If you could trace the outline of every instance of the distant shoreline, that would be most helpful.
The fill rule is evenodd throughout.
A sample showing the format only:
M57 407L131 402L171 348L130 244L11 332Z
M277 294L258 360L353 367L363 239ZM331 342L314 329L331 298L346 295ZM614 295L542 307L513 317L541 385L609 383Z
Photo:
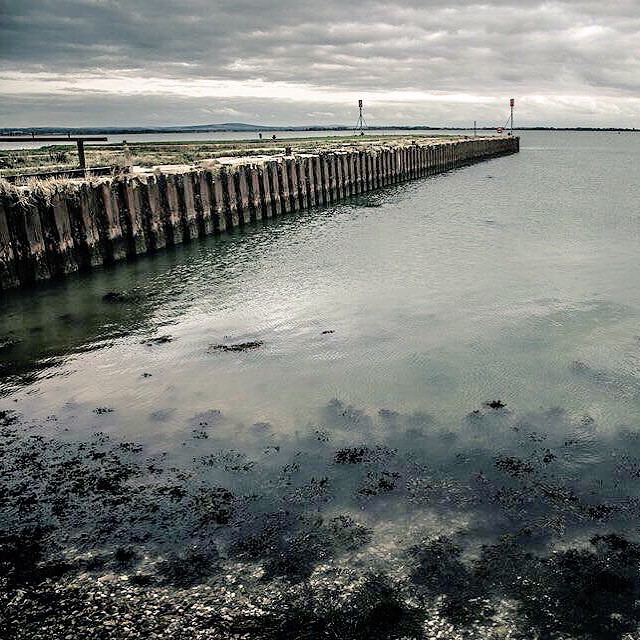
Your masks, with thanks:
M354 127L340 125L314 126L282 127L252 125L240 123L228 123L230 124L165 127L76 127L72 128L54 127L6 127L0 128L0 135L12 135L21 136L34 134L39 135L91 135L98 134L111 135L134 134L157 134L170 133L174 134L239 132L254 133L264 132L353 131ZM601 127L566 127L538 126L536 127L516 127L513 131L566 131L589 132L639 132L637 128ZM439 131L443 130L454 131L471 131L472 127L399 126L382 126L380 127L368 127L364 131ZM496 127L478 127L477 131L494 131Z

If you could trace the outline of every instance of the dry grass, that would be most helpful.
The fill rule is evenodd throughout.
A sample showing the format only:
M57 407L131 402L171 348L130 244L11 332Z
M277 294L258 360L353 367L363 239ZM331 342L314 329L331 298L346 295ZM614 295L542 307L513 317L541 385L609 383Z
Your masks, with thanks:
M9 196L15 191L15 187L11 183L4 179L0 177L0 196Z
M62 178L30 178L23 184L17 185L0 178L0 196L17 203L23 207L33 206L37 203L42 204L51 205L57 194L66 199L75 198L79 196L80 182Z
M194 142L153 142L127 143L127 154L121 142L104 145L88 145L84 148L88 167L109 166L119 169L131 164L148 167L172 164L197 164L223 157L238 157L254 155L277 155L285 153L285 147L291 147L294 153L326 151L332 149L356 149L365 146L388 146L409 143L414 140L425 141L440 139L447 136L428 136L412 134L392 136L336 136L266 140L245 140ZM0 177L27 173L61 171L78 168L78 160L74 146L57 145L25 150L0 150Z

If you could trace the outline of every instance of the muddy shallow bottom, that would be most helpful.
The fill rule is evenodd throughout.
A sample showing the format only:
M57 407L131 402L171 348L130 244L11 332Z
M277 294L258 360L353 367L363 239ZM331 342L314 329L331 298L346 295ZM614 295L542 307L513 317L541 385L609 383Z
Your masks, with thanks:
M634 541L639 514L640 435L624 428L603 441L593 418L570 416L559 409L522 417L496 401L480 404L452 432L425 413L405 415L382 409L374 416L332 400L308 430L283 439L268 424L232 425L219 410L193 416L178 454L149 455L144 446L97 433L81 443L66 438L63 424L54 425L60 436L42 436L52 425L25 424L14 414L4 413L0 451L4 519L0 533L0 568L2 572L2 638L90 637L271 638L364 637L528 638L537 637L633 638L640 624L640 545Z

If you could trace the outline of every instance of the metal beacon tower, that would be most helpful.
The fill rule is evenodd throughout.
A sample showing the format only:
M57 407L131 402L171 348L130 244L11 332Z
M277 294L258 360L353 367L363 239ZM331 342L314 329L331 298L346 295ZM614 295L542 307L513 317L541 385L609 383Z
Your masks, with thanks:
M364 100L360 99L358 104L359 108L359 117L356 126L354 130L354 134L358 134L362 136L364 135L364 130L367 126L366 122L363 115L363 101Z
M510 98L510 130L509 135L513 135L513 124L515 100L514 98Z

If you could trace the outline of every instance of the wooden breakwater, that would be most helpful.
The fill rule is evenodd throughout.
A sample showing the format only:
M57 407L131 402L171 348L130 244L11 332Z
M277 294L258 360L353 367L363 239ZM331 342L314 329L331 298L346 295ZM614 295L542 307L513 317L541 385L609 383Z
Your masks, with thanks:
M441 141L419 141L287 155L238 158L200 167L169 167L162 170L139 171L114 177L39 183L23 187L0 188L0 289L11 289L136 257L187 241L223 232L237 226L317 206L331 205L352 196L404 181L438 173L485 159L517 152L520 146L518 137L489 137Z

